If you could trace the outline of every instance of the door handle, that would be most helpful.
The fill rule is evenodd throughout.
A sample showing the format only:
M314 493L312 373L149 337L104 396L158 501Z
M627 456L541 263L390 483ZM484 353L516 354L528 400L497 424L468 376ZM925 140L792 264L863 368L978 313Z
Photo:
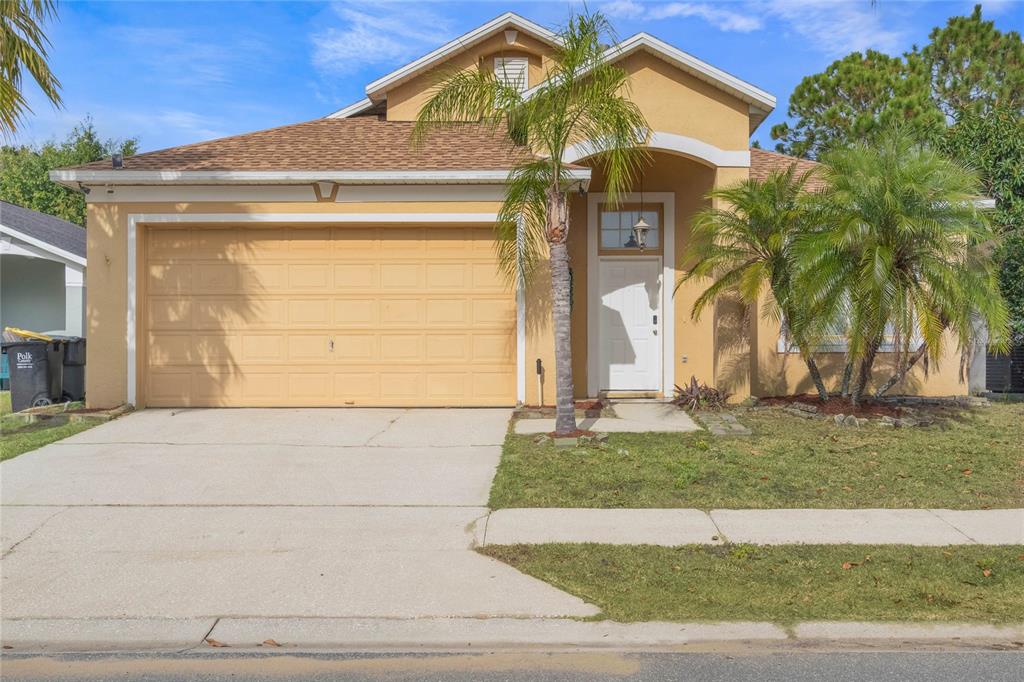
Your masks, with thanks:
M653 324L657 325L658 323L658 315L656 314L654 315L653 316Z

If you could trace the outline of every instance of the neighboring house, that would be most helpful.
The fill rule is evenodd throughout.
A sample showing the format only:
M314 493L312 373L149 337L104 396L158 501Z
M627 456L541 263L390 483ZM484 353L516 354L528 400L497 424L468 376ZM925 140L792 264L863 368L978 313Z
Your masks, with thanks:
M38 331L54 331L76 336L83 336L85 308L86 234L81 226L50 215L21 207L5 201L0 201L0 329L9 326Z
M436 132L422 148L410 147L412 123L440 75L454 69L493 69L525 89L537 86L558 38L544 27L507 13L366 86L366 98L322 119L129 157L116 170L108 161L52 172L51 179L88 192L90 274L90 402L99 406L127 402L140 406L505 405L553 401L553 350L547 278L542 274L521 292L508 287L496 271L492 230L509 167L525 152L471 124ZM709 190L795 162L791 157L749 149L749 137L775 107L774 96L643 32L609 48L607 55L629 73L630 95L650 121L652 162L622 206L607 206L601 167L580 145L566 153L581 192L573 192L570 248L573 271L573 358L577 393L664 396L692 376L727 388L736 396L809 390L802 361L778 346L779 324L755 311L744 317L724 305L694 322L688 313L702 285L689 282L672 295L691 222ZM901 390L935 394L964 393L953 352L927 376L916 369ZM653 227L644 252L631 246L630 229L641 212ZM842 353L821 360L831 376L842 370ZM880 361L879 375L889 372L892 363ZM544 371L538 396L537 359Z

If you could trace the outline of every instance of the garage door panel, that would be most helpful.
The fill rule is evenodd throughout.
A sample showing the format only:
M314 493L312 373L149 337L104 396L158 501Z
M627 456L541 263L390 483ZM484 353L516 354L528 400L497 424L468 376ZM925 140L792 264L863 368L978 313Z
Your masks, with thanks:
M333 313L336 327L340 329L377 326L380 301L364 298L357 299L334 299L333 304Z
M163 297L151 296L148 301L146 318L150 329L163 330L187 330L194 328L193 317L193 308L192 301L186 298L176 297Z
M147 243L147 257L151 259L156 258L165 258L170 259L191 257L192 245L192 231L187 228L180 228L172 229L162 228L158 230L151 230Z
M150 284L149 290L154 293L181 293L186 294L191 292L192 268L189 264L153 264L148 266L146 275Z
M464 326L469 324L469 303L463 299L431 299L426 302L426 321L429 326Z
M280 364L287 361L287 337L283 334L242 334L240 360L241 364L258 363L267 363Z
M381 334L380 339L380 349L381 361L396 364L404 362L420 363L424 357L424 339L422 334Z
M335 290L345 292L351 291L355 292L375 289L379 287L378 272L378 266L374 264L359 263L334 264L334 274Z
M288 264L287 272L288 276L288 287L292 290L310 290L320 292L333 290L333 269L330 263L308 264Z
M343 334L333 334L334 342L333 361L340 363L364 363L379 360L379 349L381 338L378 334Z
M496 325L506 327L510 324L514 324L516 319L515 301L510 301L506 298L475 299L471 302L472 310L472 323Z
M327 228L197 227L169 229L151 228L147 233L145 321L146 362L144 384L148 403L155 406L506 405L514 402L515 301L496 272L491 228L428 226L338 226Z
M407 299L379 299L378 303L380 311L379 320L382 326L395 325L402 325L419 326L423 321L423 301L415 298Z

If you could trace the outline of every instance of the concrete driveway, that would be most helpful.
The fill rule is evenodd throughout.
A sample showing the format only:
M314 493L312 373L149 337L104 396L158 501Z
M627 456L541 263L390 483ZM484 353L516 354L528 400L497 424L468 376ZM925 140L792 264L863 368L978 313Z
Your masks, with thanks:
M145 410L0 464L3 618L7 620L72 619L215 619L222 616L371 618L581 616L596 610L580 600L471 551L473 522L485 515L488 492L510 415L507 410L293 409Z

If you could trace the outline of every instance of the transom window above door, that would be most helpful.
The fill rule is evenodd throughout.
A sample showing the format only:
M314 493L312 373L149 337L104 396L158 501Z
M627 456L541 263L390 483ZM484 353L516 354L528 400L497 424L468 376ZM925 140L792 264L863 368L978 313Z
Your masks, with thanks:
M604 204L599 206L600 249L605 250L639 250L639 245L636 240L633 228L641 216L650 227L646 236L646 250L660 250L661 208L657 205L644 205L642 212L639 204L622 204L613 209Z

